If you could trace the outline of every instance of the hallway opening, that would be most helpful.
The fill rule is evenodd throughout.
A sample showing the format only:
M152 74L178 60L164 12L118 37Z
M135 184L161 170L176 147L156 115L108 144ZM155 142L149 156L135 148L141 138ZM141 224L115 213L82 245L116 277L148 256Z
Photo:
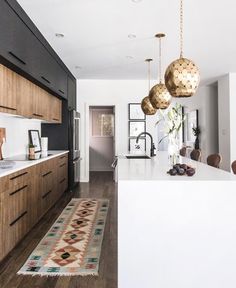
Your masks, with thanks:
M111 166L115 156L115 106L90 106L89 109L89 170L90 172L99 171L111 171L113 170Z

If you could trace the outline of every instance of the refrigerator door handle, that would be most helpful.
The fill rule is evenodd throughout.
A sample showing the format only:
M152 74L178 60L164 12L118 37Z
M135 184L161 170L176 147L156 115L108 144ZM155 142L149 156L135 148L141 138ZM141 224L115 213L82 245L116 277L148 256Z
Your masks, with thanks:
M75 164L83 159L80 157L79 157L77 158L73 161L73 164Z

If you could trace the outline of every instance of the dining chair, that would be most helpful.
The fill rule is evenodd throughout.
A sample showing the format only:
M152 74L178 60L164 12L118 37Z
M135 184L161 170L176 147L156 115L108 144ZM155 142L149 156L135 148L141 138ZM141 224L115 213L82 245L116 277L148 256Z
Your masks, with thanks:
M222 159L221 155L217 154L212 154L208 156L207 159L207 164L210 166L217 168L219 168L220 162L221 164Z
M179 152L182 157L186 157L187 148L186 147L182 147Z
M201 160L201 151L198 149L193 149L190 154L190 157L192 160L199 161Z
M233 173L236 174L236 159L232 164L231 166L232 168Z

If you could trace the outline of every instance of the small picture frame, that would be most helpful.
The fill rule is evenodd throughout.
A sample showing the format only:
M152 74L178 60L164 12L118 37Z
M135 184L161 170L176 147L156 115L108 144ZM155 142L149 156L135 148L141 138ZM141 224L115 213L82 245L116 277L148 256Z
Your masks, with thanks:
M129 120L146 120L146 116L143 112L141 106L141 104L139 103L129 103Z
M135 153L139 152L140 154L140 152L145 154L146 150L146 138L140 138L137 144L136 142L136 138L129 138L129 150L131 153Z
M146 132L146 122L144 121L129 121L129 137L137 137L140 133L145 132Z
M27 131L29 132L29 138L30 144L34 145L35 147L35 153L40 152L41 152L41 144L40 139L39 130L31 130Z

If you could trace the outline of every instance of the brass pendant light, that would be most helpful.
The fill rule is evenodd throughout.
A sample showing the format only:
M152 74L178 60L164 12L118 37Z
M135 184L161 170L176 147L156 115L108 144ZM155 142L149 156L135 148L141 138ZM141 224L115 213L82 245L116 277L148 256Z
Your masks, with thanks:
M150 101L149 96L147 96L142 100L141 105L142 111L143 111L145 115L153 115L155 114L157 110L153 107ZM145 60L148 64L148 82L149 84L148 89L148 94L150 90L150 62L154 60L152 59L147 59Z
M151 90L149 94L149 98L151 103L154 108L159 109L165 109L169 107L171 100L171 96L168 91L165 85L162 80L162 76L161 57L162 57L161 52L161 39L166 36L164 35L166 34L160 33L154 36L159 39L159 84L155 85Z
M172 62L168 67L165 73L165 83L168 90L170 94L174 97L190 97L194 95L197 90L200 80L200 74L198 68L192 60L187 59L183 57L183 0L181 0L180 3L180 58Z

